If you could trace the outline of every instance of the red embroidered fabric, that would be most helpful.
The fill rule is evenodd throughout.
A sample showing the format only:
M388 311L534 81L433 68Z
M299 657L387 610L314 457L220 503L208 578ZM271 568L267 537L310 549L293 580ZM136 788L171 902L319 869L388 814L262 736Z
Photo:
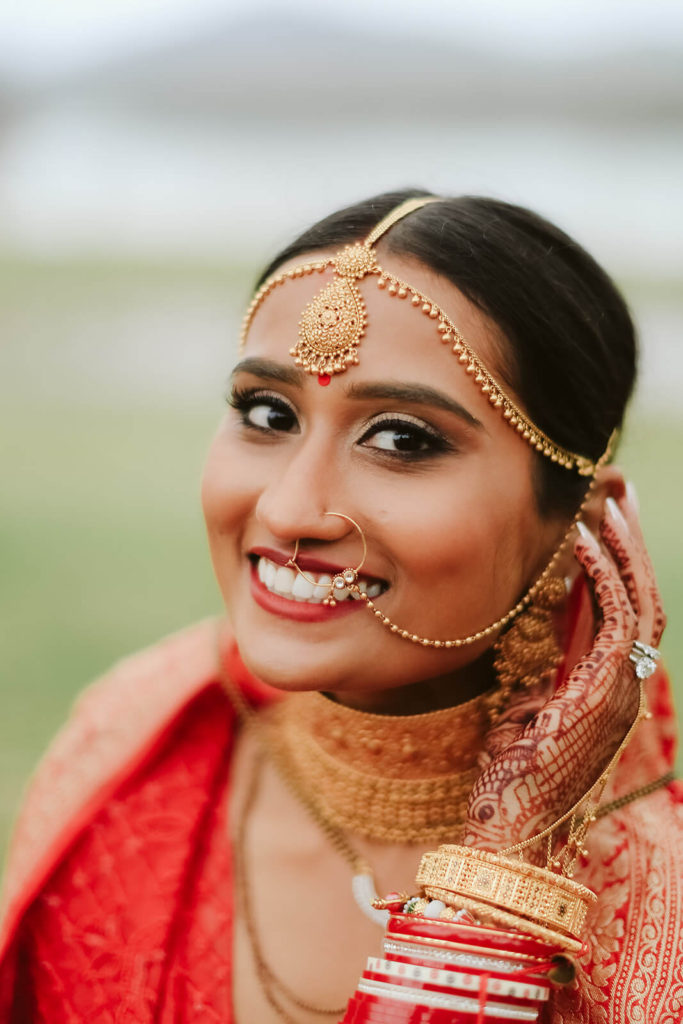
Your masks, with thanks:
M28 911L22 927L22 955L29 962L33 1002L31 1020L41 1024L59 1020L67 1024L88 1021L140 1024L144 1021L230 1021L230 984L231 878L227 834L221 824L231 745L231 718L224 693L215 685L197 697L168 735L164 750L100 810Z
M185 679L177 684L177 705L156 732L150 725L144 757L130 759L113 792L100 780L65 848L54 825L46 860L37 856L39 802L28 800L34 832L23 826L10 873L4 932L0 926L0 1021L10 1024L85 1024L194 1024L199 1021L232 1024L231 991L232 927L232 878L226 812L235 717L220 686L206 674L213 640L206 626L189 633L129 662L117 678L117 702L128 708L126 679L135 693L147 677L147 699L162 668L165 694L175 684L171 666L182 665ZM683 788L674 783L602 819L590 833L591 860L579 879L600 894L589 922L589 952L575 988L556 992L546 1013L545 1024L680 1024L683 1012ZM626 792L663 774L671 765L674 737L666 679L661 673L650 681L649 703L654 715L626 756L614 792ZM87 751L99 745L111 722L96 730L82 708L70 728L81 739L87 721ZM38 873L26 870L25 859L33 856L43 865ZM106 687L88 705L107 703ZM230 667L249 685L243 669L234 660ZM77 748L63 742L59 749L68 756ZM57 763L54 756L46 762L54 774Z

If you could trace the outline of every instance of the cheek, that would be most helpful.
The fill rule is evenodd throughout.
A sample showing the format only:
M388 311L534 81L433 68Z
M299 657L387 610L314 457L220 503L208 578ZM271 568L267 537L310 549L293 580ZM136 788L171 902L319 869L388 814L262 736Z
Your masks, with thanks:
M239 463L220 432L212 443L206 460L201 483L201 499L208 537L212 552L223 538L230 538L238 532L250 505L250 494Z
M519 483L525 479L520 467L493 465L471 472L464 469L455 480L432 491L425 485L421 502L415 502L415 490L402 501L393 506L402 519L400 548L408 555L401 559L413 578L421 578L435 599L441 600L442 592L456 585L458 593L467 601L488 603L487 595L509 593L516 600L516 590L525 583L529 559L528 552L534 545L530 508L534 499L528 487Z

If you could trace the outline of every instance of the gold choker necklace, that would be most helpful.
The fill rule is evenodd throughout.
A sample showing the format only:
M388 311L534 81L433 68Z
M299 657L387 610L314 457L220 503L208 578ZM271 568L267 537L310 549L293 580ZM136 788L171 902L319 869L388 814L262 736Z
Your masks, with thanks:
M295 694L270 709L263 718L269 744L326 820L346 832L389 843L456 842L465 820L468 797L479 772L476 761L490 723L490 692L453 708L409 716L387 716L353 710L316 692Z

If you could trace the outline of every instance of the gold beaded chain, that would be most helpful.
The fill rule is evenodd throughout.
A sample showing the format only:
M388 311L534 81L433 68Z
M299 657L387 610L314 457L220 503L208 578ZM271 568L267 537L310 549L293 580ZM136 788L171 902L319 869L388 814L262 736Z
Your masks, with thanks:
M545 567L520 600L506 613L488 626L465 637L450 640L430 639L405 629L391 620L358 585L356 578L356 569L346 569L332 581L329 597L325 599L330 604L334 599L334 587L344 588L355 593L383 626L398 637L424 647L440 649L450 649L468 646L490 636L503 628L527 608L543 585L552 575L570 540L577 523L580 519L597 485L597 476L593 475L583 500L574 516L559 545ZM613 444L616 439L616 430L612 435L606 449L595 467L596 474L603 464L610 458ZM304 575L294 562L290 560L298 572ZM354 523L361 533L360 528Z
M480 359L442 308L418 289L383 269L378 263L372 247L395 223L429 203L440 201L438 197L421 197L401 204L384 217L363 241L344 247L332 257L306 262L289 270L271 275L254 295L243 320L240 341L240 351L244 348L254 315L268 296L279 286L289 281L333 269L335 278L305 307L299 326L299 342L289 350L296 363L309 373L318 376L321 383L329 383L330 377L358 364L358 344L365 333L367 317L364 302L356 282L369 275L377 277L377 287L392 297L407 300L435 323L442 342L447 344L492 406L502 411L503 418L535 450L557 464L585 476L594 476L600 463L571 451L556 443L522 411Z

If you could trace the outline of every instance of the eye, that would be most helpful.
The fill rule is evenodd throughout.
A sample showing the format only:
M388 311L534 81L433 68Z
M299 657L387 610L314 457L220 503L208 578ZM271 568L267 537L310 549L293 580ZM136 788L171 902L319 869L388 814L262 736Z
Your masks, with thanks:
M358 444L398 457L411 458L428 457L448 450L451 446L445 438L422 421L409 417L390 417L386 416L373 422L366 430Z
M232 408L237 410L244 426L265 433L287 433L296 430L298 423L295 411L289 403L276 393L256 389L241 391L235 387L229 396L228 401Z

